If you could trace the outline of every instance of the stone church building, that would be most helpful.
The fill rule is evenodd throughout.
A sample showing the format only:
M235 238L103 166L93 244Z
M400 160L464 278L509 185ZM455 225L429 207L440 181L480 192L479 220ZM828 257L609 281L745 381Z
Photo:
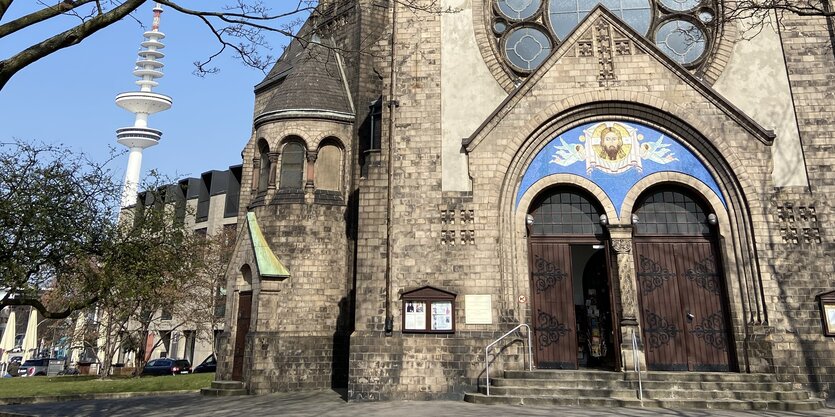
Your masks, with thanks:
M835 67L832 19L789 15L750 32L747 21L725 21L723 3L711 0L564 1L560 0L468 0L418 1L413 8L391 0L323 0L266 78L256 86L253 134L244 148L236 249L228 274L227 324L221 338L217 379L241 381L249 393L342 387L351 400L459 398L485 384L485 346L524 324L490 350L490 377L529 367L615 373L673 371L673 380L695 374L766 374L824 399L835 390L835 347L823 310L830 311L835 332L835 305L817 296L835 290L831 196L835 191ZM532 339L530 359L527 350L528 328Z

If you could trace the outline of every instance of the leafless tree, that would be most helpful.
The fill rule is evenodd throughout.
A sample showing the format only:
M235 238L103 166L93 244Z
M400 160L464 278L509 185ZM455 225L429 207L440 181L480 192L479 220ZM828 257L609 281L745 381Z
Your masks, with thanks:
M158 0L156 2L176 12L188 15L200 20L210 29L219 46L217 52L202 60L195 61L196 74L214 73L217 69L211 66L212 60L225 51L229 50L246 65L266 72L274 62L274 57L269 52L271 48L268 38L277 38L284 42L297 37L297 32L309 15L317 10L320 0L296 0L292 2L281 2L281 10L275 10L260 0L235 0L230 3L212 8L203 4L198 8L187 8L182 1ZM76 25L58 33L48 33L39 42L23 47L0 61L0 91L14 75L33 63L62 49L80 44L87 38L119 21L127 18L139 21L134 12L151 0L65 0L52 4L39 2L44 7L9 21L3 19L16 0L0 0L0 40L25 29L35 29L57 18L71 16L78 20ZM408 8L432 12L446 12L451 10L441 8L436 0L391 0ZM356 0L360 7L368 2Z

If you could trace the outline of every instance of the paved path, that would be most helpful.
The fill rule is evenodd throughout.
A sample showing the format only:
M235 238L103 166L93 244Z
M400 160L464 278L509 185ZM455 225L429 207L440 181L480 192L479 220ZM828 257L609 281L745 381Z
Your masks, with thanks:
M272 395L213 398L192 394L110 400L77 401L47 404L0 406L0 416L9 413L48 417L57 416L88 416L92 417L131 416L163 417L184 416L224 416L247 417L274 416L357 416L369 417L386 416L408 417L421 416L433 417L446 416L476 417L517 416L562 416L599 417L617 416L634 417L667 416L672 417L772 417L835 416L835 409L825 409L814 412L739 411L707 410L682 410L614 408L535 407L478 405L457 401L405 401L346 403L333 391L273 394Z

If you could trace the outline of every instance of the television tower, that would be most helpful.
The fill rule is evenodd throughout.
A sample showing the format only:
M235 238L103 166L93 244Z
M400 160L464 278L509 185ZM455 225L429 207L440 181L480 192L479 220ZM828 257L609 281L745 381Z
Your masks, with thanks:
M133 74L141 79L135 81L140 87L139 91L118 94L115 101L118 106L135 114L134 126L117 129L117 142L129 148L129 156L121 199L121 209L136 204L141 165L142 153L144 149L158 144L162 134L160 130L148 128L148 119L149 115L169 109L172 105L172 97L152 92L152 88L158 86L157 78L161 78L163 74L161 70L164 65L160 60L165 56L160 50L164 48L164 44L160 42L165 36L159 29L160 17L163 10L158 2L154 8L152 29L143 34L145 40L140 44L144 48L137 52L139 56Z

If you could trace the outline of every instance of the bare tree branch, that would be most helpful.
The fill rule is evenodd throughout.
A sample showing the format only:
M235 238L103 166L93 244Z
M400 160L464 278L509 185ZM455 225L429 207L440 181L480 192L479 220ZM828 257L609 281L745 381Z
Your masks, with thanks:
M66 12L77 8L95 0L78 0L76 1L64 1L54 6L47 6L37 11L0 25L0 38L8 35L35 24L39 23Z
M97 295L90 298L73 304L60 311L50 311L47 306L44 305L39 298L22 297L20 298L4 298L0 303L0 307L11 306L30 306L35 308L44 318L53 319L61 319L69 317L73 312L95 304L99 298Z
M1 20L5 13L6 12L13 1L14 0L0 0L0 18Z
M32 63L61 49L75 45L100 30L120 20L143 4L146 0L128 0L117 7L93 18L77 26L29 47L7 59L0 61L0 91L14 74Z

